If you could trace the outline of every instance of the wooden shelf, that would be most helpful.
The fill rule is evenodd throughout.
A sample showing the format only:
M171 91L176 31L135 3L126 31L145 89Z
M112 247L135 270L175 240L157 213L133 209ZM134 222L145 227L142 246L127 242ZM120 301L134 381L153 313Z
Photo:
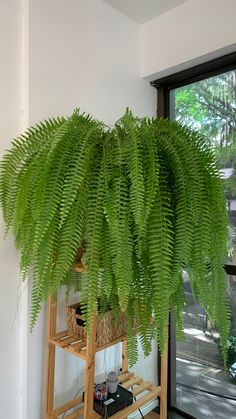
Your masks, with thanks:
M60 332L51 337L49 337L49 342L54 345L61 348L62 349L73 354L74 355L79 357L85 360L86 358L86 342L84 342L75 338L73 338L69 336L67 330Z
M49 302L48 319L48 346L47 367L45 396L45 419L57 419L63 414L65 419L78 419L82 417L85 419L103 419L93 410L94 390L95 354L98 352L121 342L122 342L122 373L119 377L120 385L132 392L134 397L134 403L122 410L112 416L112 419L126 419L128 415L136 411L160 396L160 419L167 419L167 399L166 395L167 391L167 346L162 356L161 363L161 386L156 387L153 383L126 371L128 367L126 340L124 335L100 347L96 346L96 318L94 319L92 336L85 341L80 340L69 336L67 330L56 333L56 326L57 303L56 298L50 298ZM85 388L84 401L79 397L66 403L58 408L54 408L54 386L55 364L55 350L57 346L64 350L85 360ZM72 408L75 411L71 412Z
M120 385L133 393L135 399L133 404L111 416L114 419L125 419L129 415L153 400L160 396L161 388L158 386L157 388L151 381L147 381L129 372L125 372L127 373L123 373L118 377ZM48 418L53 418L65 413L70 410L75 409L74 411L65 415L64 419L77 419L84 416L84 405L81 397L80 397L54 410ZM102 417L95 412L93 412L93 418L98 419Z
M155 386L151 381L146 381L140 377L137 376L129 372L120 375L119 380L120 384L126 389L132 392L134 396L134 403L126 408L118 412L111 417L114 419L126 419L128 415L129 415L145 405L160 396L161 392L161 386Z
M49 337L49 342L58 347L68 352L85 360L86 358L87 346L87 342L85 342L76 338L70 337L68 334L67 330L55 334L54 336ZM125 336L121 336L106 344L95 348L95 352L98 352L121 342L125 340Z

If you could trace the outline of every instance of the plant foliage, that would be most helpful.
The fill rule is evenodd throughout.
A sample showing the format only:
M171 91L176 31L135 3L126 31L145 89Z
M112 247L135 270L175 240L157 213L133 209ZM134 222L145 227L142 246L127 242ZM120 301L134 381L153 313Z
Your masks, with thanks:
M150 354L152 338L156 339L162 351L165 343L169 312L174 310L178 335L182 329L182 310L184 302L182 272L184 268L189 271L195 296L206 310L213 322L218 322L226 360L229 313L226 297L223 265L225 260L227 236L227 215L219 172L210 147L199 134L173 121L159 119L135 118L128 109L112 129L76 110L71 117L53 119L39 124L15 140L1 161L0 197L6 228L14 234L16 246L21 252L21 269L24 279L33 271L32 312L31 324L33 328L43 302L63 284L80 292L88 331L91 330L93 316L98 312L98 297L102 307L110 306L115 311L121 309L125 314L127 322L128 354L131 364L137 360L137 332L141 338L141 344L146 355ZM86 243L85 263L87 274L77 275L71 269L80 243Z

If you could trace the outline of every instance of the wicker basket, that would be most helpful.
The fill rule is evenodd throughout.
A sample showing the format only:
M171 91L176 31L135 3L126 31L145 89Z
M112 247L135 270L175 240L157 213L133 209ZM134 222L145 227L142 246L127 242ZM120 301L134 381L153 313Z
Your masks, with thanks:
M114 320L113 314L111 310L105 313L97 318L96 337L96 343L98 347L105 345L117 338L118 338L124 335L126 330L126 322L124 314L120 313L118 324ZM80 339L84 341L86 340L86 332L84 326L84 322L82 319L80 303L78 303L67 307L67 325L68 335L72 337Z

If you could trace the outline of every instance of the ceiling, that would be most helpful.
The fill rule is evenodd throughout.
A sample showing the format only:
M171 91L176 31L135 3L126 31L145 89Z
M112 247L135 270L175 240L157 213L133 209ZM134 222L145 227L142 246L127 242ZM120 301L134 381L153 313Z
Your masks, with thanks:
M177 6L183 3L188 0L102 0L114 8L123 13L137 22L142 24L156 17Z

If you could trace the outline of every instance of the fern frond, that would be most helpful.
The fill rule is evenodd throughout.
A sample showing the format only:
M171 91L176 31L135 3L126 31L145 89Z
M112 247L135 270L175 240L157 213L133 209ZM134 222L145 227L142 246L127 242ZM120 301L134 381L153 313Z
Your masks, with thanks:
M89 273L89 279L87 292L88 296L86 304L86 325L89 333L91 330L94 317L97 313L98 286L99 276L99 272L101 264L100 260L102 256L101 252L103 247L102 244L102 228L104 224L104 213L103 209L104 193L104 171L101 162L101 152L97 154L97 160L95 165L92 169L90 173L89 183L90 187L87 205L87 217L86 221L87 231L87 242L86 263Z
M56 118L58 119L49 120L43 123L38 124L35 128L30 128L18 138L12 141L12 148L4 155L0 165L0 200L3 212L4 220L6 224L6 228L8 229L11 223L13 211L14 211L16 194L18 190L18 179L21 172L27 164L27 162L34 158L44 142L57 130L60 125L64 123L64 118Z
M99 124L95 121L86 120L87 123L83 123L82 129L80 123L76 132L76 134L78 137L77 143L72 156L68 170L66 175L64 184L63 189L63 193L61 205L61 224L64 221L76 197L77 193L84 178L87 174L88 168L91 162L91 158L96 149L96 145L100 140L102 133L102 124Z
M165 344L169 313L173 309L178 337L182 335L182 309L185 304L182 273L183 269L188 269L195 298L200 302L220 331L225 362L227 355L226 345L229 326L229 311L225 289L225 277L222 267L225 261L228 223L222 183L212 150L200 135L174 121L136 118L128 110L112 129L76 110L71 117L48 120L28 130L13 142L12 149L5 154L0 166L0 201L7 229L13 233L16 245L21 254L21 272L24 279L33 270L31 329L36 322L41 306L62 285L79 293L88 333L92 330L93 319L98 313L98 300L101 313L109 306L115 314L122 310L127 324L128 357L131 365L138 360L137 332L145 355L150 354L152 339L156 339L161 351ZM81 243L86 244L86 253L83 258L88 274L77 275L72 273L71 268Z
M115 150L117 151L114 159L112 168L113 172L113 177L105 198L105 211L109 228L111 247L111 252L113 263L113 270L117 284L117 290L121 307L124 311L127 306L129 296L132 273L132 238L130 228L130 217L129 188L121 152L122 147L121 138L117 135L115 138L116 142L114 145Z
M84 182L84 185L82 185L80 192L74 202L70 212L65 221L62 228L60 229L58 239L58 248L53 265L53 269L51 283L51 287L52 291L56 292L60 285L64 280L73 263L78 249L83 238L84 230L84 220L86 208L86 200L88 195L87 182ZM58 225L59 223L59 214L58 216Z
M143 172L142 159L142 144L140 140L140 132L139 125L135 119L129 111L127 111L124 117L119 122L123 124L123 128L129 145L129 160L128 169L129 177L131 182L130 187L130 201L131 207L134 217L135 222L139 231L143 230L143 226L145 218L145 201L144 197L145 193L144 188Z
M147 234L149 258L150 272L153 295L153 305L155 317L157 325L159 346L163 349L165 341L165 328L167 328L170 305L169 301L172 291L171 272L174 248L173 247L173 226L172 222L173 218L173 213L171 207L171 197L167 187L167 182L165 170L162 164L160 171L160 175L156 198L153 206L148 225L148 234Z
M143 147L142 160L143 172L143 176L145 188L145 221L144 226L146 227L151 210L156 196L157 186L159 179L159 166L158 155L156 151L156 140L154 134L150 128L151 126L151 121L144 119L140 126L140 135Z

